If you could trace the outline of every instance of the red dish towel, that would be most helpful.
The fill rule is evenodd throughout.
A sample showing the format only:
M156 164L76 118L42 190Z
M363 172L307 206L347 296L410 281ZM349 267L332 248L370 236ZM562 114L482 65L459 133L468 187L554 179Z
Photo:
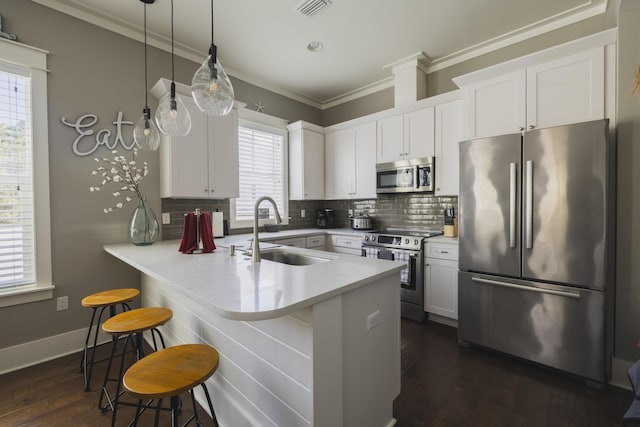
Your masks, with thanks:
M196 249L197 242L196 231L196 221L195 214L193 212L187 213L184 218L184 223L183 232L179 249L180 252L185 253L192 253L193 250Z
M184 223L183 232L180 244L179 251L186 254L191 254L197 247L197 235L196 216L192 211L184 216ZM216 248L213 236L211 222L211 215L207 212L205 212L200 215L199 222L200 239L202 242L203 253L212 253Z
M209 253L213 252L216 248L215 244L212 230L211 217L210 213L205 212L201 214L200 223L200 238L202 242L203 252L205 253Z

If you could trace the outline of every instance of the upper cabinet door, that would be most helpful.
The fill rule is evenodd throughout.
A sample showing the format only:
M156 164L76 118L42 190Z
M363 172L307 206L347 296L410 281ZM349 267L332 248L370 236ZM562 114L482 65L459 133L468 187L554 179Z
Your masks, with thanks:
M304 128L305 124L298 122L289 126L289 194L290 200L322 200L325 195L325 159L324 134L313 130Z
M403 159L405 154L404 141L404 129L403 114L377 120L377 162L382 163L391 162Z
M408 159L426 157L434 156L435 120L434 106L432 106L423 109L404 114L404 158Z
M161 172L160 177L161 197L186 198L207 198L209 194L209 162L208 139L208 117L201 112L191 97L178 94L190 114L192 122L191 130L186 136L180 137L161 135L162 141L160 151Z
M527 68L527 129L542 128L593 120L605 118L605 58L604 46Z
M235 198L239 197L239 177L238 134L238 110L232 109L227 115L219 117L212 116L208 116L209 132L209 197L214 198Z
M463 101L460 99L435 106L435 116L436 120L435 133L435 195L458 195L459 189L459 143L463 138Z
M355 192L355 163L356 159L355 150L355 133L353 128L349 128L329 133L325 135L325 197L327 200L338 199L348 199L352 197Z
M473 84L465 88L465 97L467 101L466 110L466 139L500 135L512 133L524 130L525 126L525 119L526 73L524 69L518 71Z
M372 122L355 127L355 153L358 153L355 157L355 191L353 195L354 198L377 198L376 187L376 157L375 153L376 143L376 123Z

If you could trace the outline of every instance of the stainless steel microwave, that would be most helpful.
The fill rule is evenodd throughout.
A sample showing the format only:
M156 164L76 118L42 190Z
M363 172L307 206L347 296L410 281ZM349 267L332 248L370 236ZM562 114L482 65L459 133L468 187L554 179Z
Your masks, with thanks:
M435 174L433 157L425 157L416 159L377 164L376 167L376 193L406 193L413 192L434 193L434 182Z

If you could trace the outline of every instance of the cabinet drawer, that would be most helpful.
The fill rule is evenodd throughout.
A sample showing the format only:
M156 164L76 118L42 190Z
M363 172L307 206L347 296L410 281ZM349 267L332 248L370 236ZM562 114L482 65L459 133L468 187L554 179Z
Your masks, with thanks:
M428 243L428 241L425 245L425 257L428 258L444 259L458 261L458 245L454 243Z
M300 237L296 238L283 239L275 240L274 242L275 244L287 246L292 246L296 247L305 248L306 246L306 242L304 237Z
M307 236L306 239L306 247L309 248L315 248L320 247L324 248L326 244L326 236L324 235L317 235L315 236Z
M355 249L361 249L361 237L354 235L355 236L350 236L332 235L332 243L334 247L343 247Z

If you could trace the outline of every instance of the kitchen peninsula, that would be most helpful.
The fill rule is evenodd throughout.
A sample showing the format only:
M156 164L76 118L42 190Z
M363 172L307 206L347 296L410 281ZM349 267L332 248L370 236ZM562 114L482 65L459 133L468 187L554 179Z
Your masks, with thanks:
M217 415L223 426L393 426L392 404L400 389L400 292L397 275L402 268L398 263L306 249L286 248L287 252L315 258L316 263L300 266L266 260L256 263L239 251L232 257L224 239L216 239L217 250L210 254L185 255L178 252L178 241L165 241L144 247L122 244L104 246L107 252L141 271L142 306L164 306L173 309L174 318L162 329L168 344L207 342L220 352L220 366L209 383ZM264 254L282 249L262 249Z

